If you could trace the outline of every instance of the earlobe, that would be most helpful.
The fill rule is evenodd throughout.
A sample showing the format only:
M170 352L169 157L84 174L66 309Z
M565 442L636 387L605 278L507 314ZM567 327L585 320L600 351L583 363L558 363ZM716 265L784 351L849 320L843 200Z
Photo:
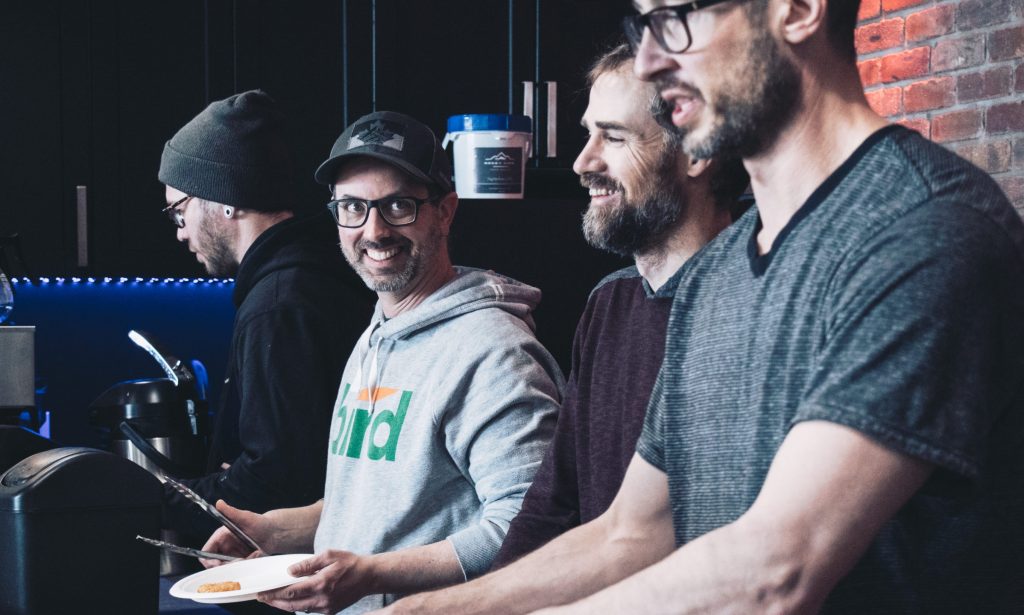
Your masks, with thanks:
M701 159L690 157L688 167L686 172L688 177L692 178L696 178L703 174L711 163L711 159Z
M804 43L815 34L820 31L826 34L826 15L830 0L784 0L781 4L781 9L784 13L782 20L782 28L781 33L784 40L791 44L797 44Z

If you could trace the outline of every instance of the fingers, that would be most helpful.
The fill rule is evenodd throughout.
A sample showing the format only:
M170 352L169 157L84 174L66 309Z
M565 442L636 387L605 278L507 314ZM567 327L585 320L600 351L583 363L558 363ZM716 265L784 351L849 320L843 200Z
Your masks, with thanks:
M302 581L280 589L264 592L260 592L257 596L257 600L279 609L290 612L304 611L310 613L330 613L334 612L327 603L328 597L320 590L321 584L310 581Z
M290 566L287 571L291 576L298 577L308 576L314 574L327 565L329 565L332 559L330 550L329 551L315 555Z

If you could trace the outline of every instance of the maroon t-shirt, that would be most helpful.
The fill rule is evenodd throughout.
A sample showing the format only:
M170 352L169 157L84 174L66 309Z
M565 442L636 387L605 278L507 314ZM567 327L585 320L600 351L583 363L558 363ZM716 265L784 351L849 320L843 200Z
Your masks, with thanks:
M519 513L513 521L493 567L501 567L530 552L562 533L603 513L614 499L635 450L650 396L663 358L665 333L672 301L678 281L677 273L654 294L633 266L607 276L592 292L575 333L571 371L554 438Z

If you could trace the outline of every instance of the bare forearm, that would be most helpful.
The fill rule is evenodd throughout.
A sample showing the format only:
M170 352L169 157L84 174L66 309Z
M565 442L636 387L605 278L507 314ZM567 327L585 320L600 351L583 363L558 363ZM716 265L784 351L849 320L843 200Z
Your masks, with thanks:
M787 540L779 540L778 531L766 527L759 530L738 524L732 524L705 535L634 575L570 606L542 612L546 614L570 615L600 612L628 612L640 615L700 613L716 612L729 613L779 612L786 613L814 612L824 596L815 596L809 590L819 585L807 576L808 567L802 566L800 553L808 552L803 537L793 535Z
M666 545L662 537L616 534L611 531L610 525L599 520L572 530L537 551L498 571L471 582L442 591L413 596L394 605L393 613L452 613L477 614L504 613L508 614L527 613L545 606L563 604L587 595L636 571L664 556L672 547L671 538Z

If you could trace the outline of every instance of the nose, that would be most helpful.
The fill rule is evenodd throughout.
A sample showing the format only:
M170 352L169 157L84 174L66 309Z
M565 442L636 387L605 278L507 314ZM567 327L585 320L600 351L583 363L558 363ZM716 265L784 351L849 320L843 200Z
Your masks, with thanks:
M177 227L176 233L176 237L179 242L186 242L188 239L187 227Z
M372 241L378 241L383 238L391 236L391 226L384 221L376 207L370 210L368 218L362 230L363 237Z
M634 62L634 73L639 79L647 81L654 80L657 75L663 71L670 70L673 66L672 58L655 40L649 29L645 28L639 45L636 51Z
M580 153L575 160L572 167L574 172L578 175L582 176L586 173L593 173L605 170L605 166L603 160L600 155L600 147L597 142L598 138L592 135L588 139Z

